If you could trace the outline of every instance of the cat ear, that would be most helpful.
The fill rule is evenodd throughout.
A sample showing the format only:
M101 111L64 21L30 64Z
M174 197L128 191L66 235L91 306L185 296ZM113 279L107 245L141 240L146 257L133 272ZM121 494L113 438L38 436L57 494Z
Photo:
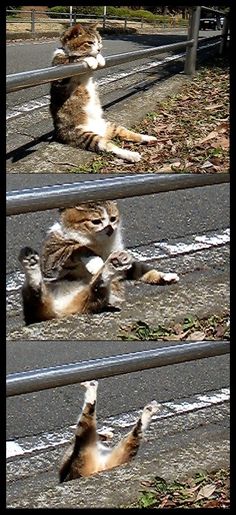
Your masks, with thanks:
M84 32L84 30L81 24L76 24L71 28L67 29L62 35L61 40L62 44L64 41L64 43L68 41L70 39L74 37L76 37Z
M84 33L84 29L82 25L81 24L78 24L74 25L71 29L70 33L70 37L76 37L81 34Z
M91 29L96 30L98 28L99 24L99 22L93 22L95 23L91 23L90 26Z

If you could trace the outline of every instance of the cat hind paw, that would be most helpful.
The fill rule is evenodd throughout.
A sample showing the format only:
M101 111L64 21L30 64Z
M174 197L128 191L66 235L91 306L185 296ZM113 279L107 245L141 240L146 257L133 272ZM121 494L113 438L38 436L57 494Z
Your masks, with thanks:
M179 280L179 276L175 273L164 273L162 277L162 278L164 282L169 284L173 283L177 283Z
M157 138L153 136L147 135L142 135L142 141L140 142L145 143L153 143L157 142Z

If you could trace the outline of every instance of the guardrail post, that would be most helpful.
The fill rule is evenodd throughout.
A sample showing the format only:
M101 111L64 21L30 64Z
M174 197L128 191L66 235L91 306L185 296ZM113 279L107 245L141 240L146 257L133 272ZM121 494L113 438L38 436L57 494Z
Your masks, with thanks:
M192 46L187 48L185 62L184 73L188 75L192 75L195 73L196 67L197 48L198 42L198 38L200 18L201 8L200 6L193 6L192 10L189 23L188 36L188 40L194 39L194 42Z
M75 25L77 20L76 17L77 17L76 12L74 12L73 17L73 22Z
M126 32L127 26L127 16L124 21L124 29Z
M141 18L141 28L143 28L143 18Z
M103 31L105 29L106 25L106 14L104 14L103 17Z
M35 34L35 10L32 10L31 13L31 33L34 34Z
M224 20L223 25L221 36L221 41L219 51L219 55L221 56L225 53L227 45L227 41L229 25L229 20L228 16L225 16Z
M70 6L69 19L70 19L69 26L72 27L73 23L73 17L72 6Z

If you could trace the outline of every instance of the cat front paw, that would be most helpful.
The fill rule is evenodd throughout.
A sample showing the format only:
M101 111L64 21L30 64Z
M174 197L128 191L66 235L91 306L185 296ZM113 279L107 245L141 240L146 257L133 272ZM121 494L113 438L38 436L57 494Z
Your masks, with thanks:
M23 247L20 251L18 258L19 261L23 267L24 268L31 268L29 269L35 268L39 266L40 258L37 252L30 247Z
M102 54L98 54L96 58L98 63L98 65L100 68L105 66L106 62L104 56L103 58Z
M89 68L93 70L96 70L98 66L99 62L98 64L97 58L90 56L84 58L84 62L86 62Z
M131 267L133 262L133 258L131 254L124 250L120 251L116 251L111 254L108 259L109 259L109 263L118 271L122 271L127 270Z

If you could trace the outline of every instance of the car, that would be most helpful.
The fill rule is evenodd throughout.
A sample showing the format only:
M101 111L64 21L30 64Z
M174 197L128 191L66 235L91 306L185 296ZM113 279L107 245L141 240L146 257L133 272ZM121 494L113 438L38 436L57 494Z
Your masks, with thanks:
M220 25L217 19L213 18L201 18L200 21L199 29L202 30L208 29L217 30L217 28L220 28Z

